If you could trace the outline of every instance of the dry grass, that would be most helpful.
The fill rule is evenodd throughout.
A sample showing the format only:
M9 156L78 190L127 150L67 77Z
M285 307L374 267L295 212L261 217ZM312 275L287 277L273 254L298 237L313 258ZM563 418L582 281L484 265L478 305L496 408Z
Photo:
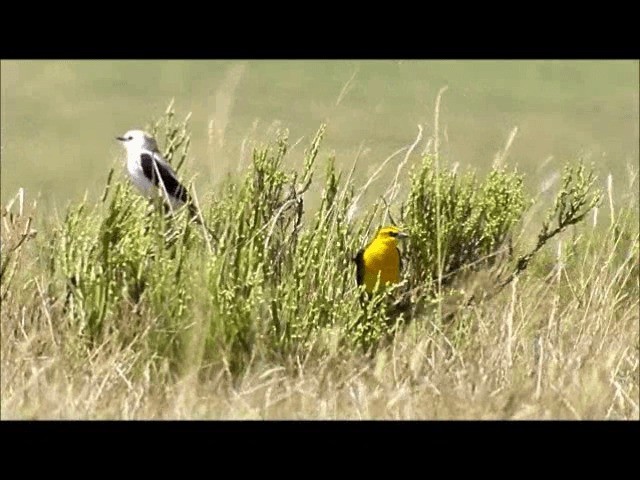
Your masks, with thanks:
M87 362L78 363L51 337L45 305L31 305L40 311L40 321L24 324L24 307L4 305L2 317L2 419L141 419L283 419L638 419L638 302L617 296L610 287L612 279L603 272L596 280L586 302L559 296L553 282L523 281L490 304L467 310L456 319L474 332L464 344L455 345L454 325L446 333L414 324L372 359L338 354L294 367L274 364L252 364L237 381L224 369L207 377L186 373L177 380L160 384L150 381L153 365L140 360L140 354L109 339L86 356Z
M63 302L47 294L47 276L38 273L37 245L28 237L14 253L21 255L3 277L0 349L1 353L2 419L482 419L639 419L639 364L638 235L634 211L625 221L617 211L617 221L605 232L591 232L538 262L536 270L519 278L495 297L457 311L450 323L440 321L436 308L419 316L373 356L338 348L339 326L323 329L316 341L336 346L323 355L314 355L314 346L279 363L251 358L241 375L233 374L225 363L213 366L202 363L202 312L193 311L194 322L183 368L177 373L146 349L158 319L152 316L123 318L119 328L130 330L130 341L123 343L120 331L105 335L97 346L77 341L79 333L63 312ZM3 247L11 249L23 237L31 212L23 211L22 215L3 217ZM482 287L482 278L472 276L457 286L469 291Z

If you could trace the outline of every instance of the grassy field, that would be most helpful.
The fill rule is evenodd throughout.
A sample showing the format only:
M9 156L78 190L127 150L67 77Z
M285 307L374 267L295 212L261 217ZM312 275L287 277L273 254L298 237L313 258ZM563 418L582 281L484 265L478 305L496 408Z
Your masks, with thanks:
M2 418L194 418L639 419L640 370L638 166L639 162L639 62L619 61L243 61L45 61L1 63L2 242L1 315ZM170 99L175 98L174 137L185 142L173 155L187 158L180 175L194 183L205 219L216 235L213 240L184 216L164 218L132 191L123 175L122 156L114 136L162 119ZM389 213L409 230L403 284L381 294L362 308L350 256L370 238L378 225L390 222ZM436 95L447 87L436 113ZM157 135L164 146L165 123ZM479 174L474 179L464 175L470 168ZM179 123L191 111L188 125Z
M236 172L244 138L245 164L252 142L270 139L274 124L289 129L292 142L302 137L307 140L323 121L328 123L325 148L336 153L338 165L348 167L359 150L363 151L358 173L364 179L385 157L414 140L418 123L425 127L425 137L433 133L433 104L439 88L449 85L442 104L442 157L485 172L515 126L519 128L508 159L527 174L530 188L535 189L566 160L582 155L596 162L602 174L613 173L616 179L626 177L626 163L637 164L639 137L638 61L244 61L1 61L2 202L6 202L22 186L32 196L42 192L42 206L60 205L100 188L113 162L122 155L113 137L133 127L145 125L162 115L172 97L179 117L191 112L192 147L188 173L197 176L197 185L203 193L224 180L224 172Z

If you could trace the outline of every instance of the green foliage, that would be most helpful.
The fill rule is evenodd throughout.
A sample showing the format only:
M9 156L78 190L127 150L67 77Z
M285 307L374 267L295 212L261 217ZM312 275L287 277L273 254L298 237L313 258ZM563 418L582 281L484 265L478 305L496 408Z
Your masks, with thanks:
M173 164L175 172L179 172L187 157L191 141L191 137L188 128L188 124L191 114L188 114L182 122L176 123L174 105L174 100L172 100L166 110L164 116L159 118L152 126L150 132L154 138L164 138L165 142L164 144L163 155L168 162Z
M563 231L568 227L579 223L600 201L602 194L599 189L593 190L595 176L592 170L587 172L581 160L576 166L565 165L562 180L562 185L555 199L553 208L549 210L539 233L536 246L528 253L518 259L514 273L506 280L505 284L512 280L517 274L526 269L531 259L550 239ZM555 222L555 228L551 227Z
M483 182L479 182L474 173L459 175L455 170L443 169L437 172L433 156L426 156L413 174L404 220L412 237L408 251L412 283L429 285L441 275L444 283L448 283L465 268L477 268L494 262L497 253L505 248L513 235L513 230L529 203L523 191L523 176L514 171L510 173L503 168L494 168Z
M320 205L314 212L305 211L305 193L312 187L325 125L313 137L301 161L286 162L289 153L287 132L278 133L273 143L254 149L252 161L244 176L227 182L219 192L208 197L202 213L211 237L183 211L166 215L159 201L149 202L110 175L101 204L92 207L85 202L70 208L48 244L49 273L55 280L52 288L65 299L63 312L85 347L94 348L113 336L124 344L133 344L143 330L151 332L142 348L153 354L159 368L167 363L174 368L223 367L234 376L240 374L256 361L293 364L312 355L335 355L356 350L371 352L416 313L399 307L397 300L403 284L381 290L368 302L360 303L361 290L356 287L353 255L370 237L379 205L372 205L357 222L351 219L355 186L336 169L333 157L327 158ZM509 244L529 202L523 192L521 174L496 168L481 182L471 173L461 176L450 170L436 170L433 157L426 156L414 172L402 216L411 234L404 264L411 284L425 287L414 300L433 298L430 286L441 274L445 284L469 269L495 262L496 253ZM580 169L569 170L555 209L562 227L579 222L595 201L586 198L594 179ZM168 159L181 165L188 154L189 138L186 120L176 124L171 106L164 120L154 125ZM556 233L545 226L545 241ZM284 166L293 163L302 164L300 171Z
M407 254L409 260L410 282L429 297L443 298L443 292L438 290L443 285L449 285L469 271L476 271L491 267L498 273L490 280L489 293L494 295L527 268L531 260L549 240L570 226L579 223L600 202L601 192L594 188L595 176L592 170L587 171L582 162L565 166L561 185L554 203L542 225L536 244L530 251L514 259L513 239L519 234L515 229L532 201L526 198L523 188L523 177L515 171L509 172L504 168L494 167L483 182L478 182L473 172L459 177L454 170L436 169L434 158L426 155L413 176L404 218L412 237ZM472 295L467 302L474 300Z
M209 291L211 295L211 322L206 352L216 354L219 345L224 345L232 358L247 360L255 346L265 356L294 355L311 347L314 335L319 329L332 326L359 313L354 296L349 294L354 285L352 264L348 252L353 249L353 237L346 219L347 208L352 198L351 188L340 188L340 177L335 170L333 158L327 162L326 179L320 206L304 229L304 194L310 186L319 146L324 130L322 125L304 156L302 174L284 171L282 167L287 150L286 135L280 134L274 145L254 151L253 163L241 186L229 185L213 209L212 223L219 236L218 254L212 258L209 279Z
M60 283L65 300L64 312L77 328L78 333L92 345L100 344L107 336L117 332L123 342L130 342L137 334L141 325L137 323L132 324L145 310L156 319L153 330L154 348L161 355L175 354L176 341L185 321L190 293L186 280L190 277L189 252L193 249L202 249L202 242L196 242L193 233L196 227L188 223L185 214L170 218L165 215L160 195L153 203L143 199L127 185L113 181L113 169L109 175L101 204L92 207L83 202L79 205L70 207L62 223L53 233L53 238L49 246L50 272ZM184 158L188 151L188 137L185 133L187 120L176 127L170 107L165 121L168 134L168 159L171 160L178 147L182 145Z

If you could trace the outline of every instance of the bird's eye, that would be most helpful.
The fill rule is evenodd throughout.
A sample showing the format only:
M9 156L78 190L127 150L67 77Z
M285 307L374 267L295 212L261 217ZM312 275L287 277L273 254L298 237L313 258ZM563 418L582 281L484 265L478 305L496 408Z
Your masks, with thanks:
M128 141L129 139L129 141L133 139L133 136L129 136L127 139Z
M390 236L395 237L399 234L398 233L394 231L390 231L389 234Z

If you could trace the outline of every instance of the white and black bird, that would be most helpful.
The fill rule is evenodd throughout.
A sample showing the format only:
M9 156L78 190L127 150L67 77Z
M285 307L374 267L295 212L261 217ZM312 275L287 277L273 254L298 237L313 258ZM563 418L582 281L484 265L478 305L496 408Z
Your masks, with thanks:
M149 134L141 130L130 130L120 137L116 137L125 147L127 154L127 171L132 182L144 196L151 198L157 194L157 189L160 189L162 197L170 203L172 210L175 210L187 203L191 213L197 215L195 208L191 203L187 190L180 182L171 166L162 156L158 148L156 140Z
M162 156L158 148L156 140L149 134L141 130L130 130L120 137L116 137L125 147L127 154L127 171L132 182L145 197L152 198L160 192L161 196L167 201L172 211L176 210L186 204L192 219L203 227L213 239L217 238L214 232L204 224L202 218L184 186L179 181L172 167Z

